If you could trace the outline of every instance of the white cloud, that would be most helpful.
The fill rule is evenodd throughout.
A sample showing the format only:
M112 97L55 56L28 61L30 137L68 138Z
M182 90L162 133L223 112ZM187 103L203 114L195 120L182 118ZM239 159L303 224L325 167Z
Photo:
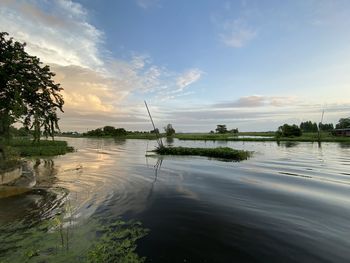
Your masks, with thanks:
M233 101L228 101L220 103L215 104L214 106L218 108L249 108L264 107L268 106L279 107L284 107L288 106L293 105L297 102L297 98L293 96L269 96L253 95L251 96L245 96Z
M115 122L125 122L129 124L133 121L138 123L142 122L143 109L134 106L145 98L162 98L162 100L168 100L187 95L192 91L182 90L200 78L202 72L198 69L193 69L181 74L169 70L163 67L153 64L150 56L137 54L123 60L113 58L110 53L102 52L104 33L89 23L89 13L82 5L69 0L57 0L53 1L35 0L28 2L20 0L5 0L0 7L0 31L6 31L18 41L27 43L26 49L29 54L37 56L45 63L51 66L52 71L56 73L55 79L64 89L63 94L65 101L64 108L65 112L60 121L62 128L75 126L79 127L88 126L92 123ZM140 110L135 112L135 108Z
M186 87L195 82L199 80L203 72L196 68L186 71L185 73L178 77L176 82L178 87L179 87L179 90L183 90Z
M223 43L230 47L239 48L243 47L247 44L253 39L257 36L257 31L254 29L248 26L240 19L235 19L237 20L230 21L226 21L224 24L223 29L223 33L219 35Z
M16 40L27 43L27 51L31 54L38 56L45 62L59 64L64 66L71 65L77 65L94 69L101 69L103 66L103 62L98 51L102 42L101 40L103 33L87 22L86 12L81 5L67 0L49 1L38 0L32 2L14 1L3 5L0 9L0 30L9 32Z
M151 7L156 6L159 4L159 0L136 0L137 5L142 8L147 9Z

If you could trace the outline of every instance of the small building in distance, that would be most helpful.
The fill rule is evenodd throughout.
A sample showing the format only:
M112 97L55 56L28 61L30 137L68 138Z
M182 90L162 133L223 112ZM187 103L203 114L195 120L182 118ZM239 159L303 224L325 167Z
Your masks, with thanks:
M345 136L350 137L350 128L346 128L342 129L336 129L332 131L332 134L336 136Z

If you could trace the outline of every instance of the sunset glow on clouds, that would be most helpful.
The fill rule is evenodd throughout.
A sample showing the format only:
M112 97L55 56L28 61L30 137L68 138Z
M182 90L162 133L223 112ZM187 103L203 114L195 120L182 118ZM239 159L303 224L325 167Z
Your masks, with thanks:
M56 73L55 80L64 87L65 113L61 117L61 130L77 130L81 131L106 125L144 130L151 129L143 103L144 99L148 100L159 128L171 122L178 131L208 131L214 129L216 124L224 123L232 128L237 127L241 130L273 130L285 122L298 122L309 119L319 121L321 110L326 109L325 121L332 122L350 115L350 36L348 35L350 3L343 1L288 1L275 6L257 1L204 1L200 3L183 1L129 1L107 2L58 0L54 1L34 0L28 1L2 0L0 7L0 30L7 32L18 41L27 43L27 52L38 57Z

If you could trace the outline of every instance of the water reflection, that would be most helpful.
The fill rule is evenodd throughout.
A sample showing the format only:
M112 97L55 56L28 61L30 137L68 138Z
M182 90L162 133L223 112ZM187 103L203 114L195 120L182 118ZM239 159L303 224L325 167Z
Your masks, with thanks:
M349 149L350 147L350 143L345 142L341 142L340 144L339 142L339 147L345 149Z
M62 261L69 262L83 260L79 255L88 255L91 250L100 263L103 256L95 245L108 230L108 225L116 223L109 231L118 233L110 244L115 252L128 243L133 250L125 253L137 262L146 257L148 262L346 262L350 256L349 246L350 197L349 154L350 147L332 143L323 143L320 149L316 143L280 143L281 148L274 142L179 141L175 139L172 144L178 146L209 147L226 146L255 152L253 157L247 161L234 163L221 162L203 157L183 157L145 158L146 151L156 147L156 142L147 140L128 140L68 138L69 143L79 151L58 157L51 162L40 161L33 165L33 170L41 174L35 184L41 188L29 193L14 197L0 199L0 224L8 230L7 235L0 234L1 244L12 234L15 239L0 248L0 253L9 259L26 253L25 247L31 248L31 261L54 262L53 253ZM29 217L40 223L51 222L58 217L60 221L54 226L42 227L42 233L31 226ZM22 228L33 232L10 231L16 222L25 222ZM39 244L43 249L36 253L39 248L30 244ZM26 243L17 243L25 237Z
M168 146L173 146L174 140L174 138L172 137L166 137L166 142Z
M285 141L287 142L281 142L280 141L279 146L287 147L285 148L290 148L295 147L299 145L299 142L289 141Z

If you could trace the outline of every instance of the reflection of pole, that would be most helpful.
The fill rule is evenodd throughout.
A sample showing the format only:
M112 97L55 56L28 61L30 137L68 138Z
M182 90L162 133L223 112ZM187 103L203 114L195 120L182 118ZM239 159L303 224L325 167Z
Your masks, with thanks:
M146 107L150 118L154 129L154 131L156 135L157 140L159 147L163 147L163 145L162 140L161 140L157 130L156 131L156 127L155 126L151 115L147 104L145 100L144 102Z
M324 110L323 108L322 114L321 121L318 126L318 138L319 144L321 140L320 135L320 131L323 120L324 114Z

